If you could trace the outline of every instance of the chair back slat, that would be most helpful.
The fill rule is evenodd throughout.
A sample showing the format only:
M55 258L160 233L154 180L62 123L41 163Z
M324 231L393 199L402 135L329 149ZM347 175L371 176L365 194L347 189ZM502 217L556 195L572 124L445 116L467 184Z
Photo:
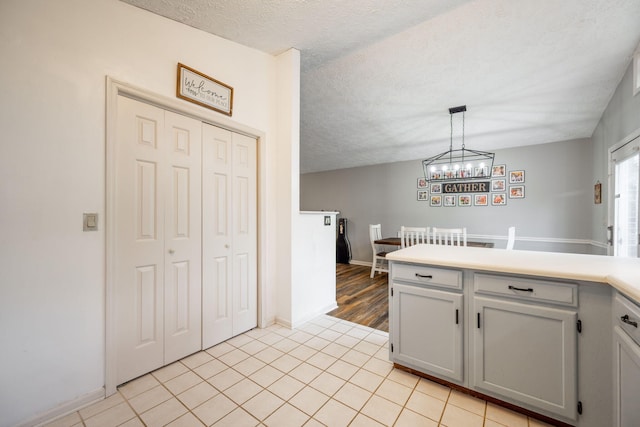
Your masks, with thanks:
M508 230L508 238L506 248L508 250L512 250L514 249L515 239L515 226L511 226Z
M430 227L409 227L401 226L401 248L412 246L418 244L430 244Z
M448 245L467 246L467 236L466 227L460 228L442 228L434 227L433 230L433 243L440 245Z

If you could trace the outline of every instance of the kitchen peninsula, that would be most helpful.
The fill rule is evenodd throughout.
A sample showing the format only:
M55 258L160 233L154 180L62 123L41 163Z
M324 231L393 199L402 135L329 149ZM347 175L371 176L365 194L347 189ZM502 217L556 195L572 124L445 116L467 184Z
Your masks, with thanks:
M640 337L637 326L640 310L636 302L640 300L640 260L592 255L429 245L419 245L387 254L390 263L389 286L390 359L398 366L540 418L549 423L585 427L639 425L637 386L640 382Z

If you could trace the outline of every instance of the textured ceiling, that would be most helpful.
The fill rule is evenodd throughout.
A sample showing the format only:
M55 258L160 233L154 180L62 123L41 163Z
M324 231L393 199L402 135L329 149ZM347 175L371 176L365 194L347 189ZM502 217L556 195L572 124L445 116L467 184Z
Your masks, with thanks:
M209 0L122 0L133 5L236 42L275 55L292 47L301 51L301 173L424 158L448 149L451 129L448 108L466 104L465 141L467 148L488 150L590 137L640 42L640 0ZM458 145L461 125L458 115L454 119L454 145Z

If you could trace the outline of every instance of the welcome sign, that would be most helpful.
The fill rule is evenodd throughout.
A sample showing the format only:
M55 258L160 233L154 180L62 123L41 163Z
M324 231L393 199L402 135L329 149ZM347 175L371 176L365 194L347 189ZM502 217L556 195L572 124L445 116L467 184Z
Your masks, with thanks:
M232 115L233 95L233 88L219 81L185 65L178 63L177 82L177 97L181 98L194 103L217 111L230 116Z

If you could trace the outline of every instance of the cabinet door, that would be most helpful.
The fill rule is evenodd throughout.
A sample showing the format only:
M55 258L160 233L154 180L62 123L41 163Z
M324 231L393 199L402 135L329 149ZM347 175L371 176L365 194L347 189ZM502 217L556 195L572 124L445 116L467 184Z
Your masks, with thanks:
M475 326L472 341L472 360L473 366L472 387L503 396L516 403L520 403L571 419L576 419L577 403L577 349L576 312L542 306L529 305L508 301L476 297L474 303Z
M638 396L640 396L640 347L620 328L617 325L614 329L614 420L615 427L633 427L640 426L640 411L638 411Z
M463 336L462 295L455 293L393 283L392 302L392 340L393 346L392 361L432 374L460 382L463 378L463 349L462 344Z

